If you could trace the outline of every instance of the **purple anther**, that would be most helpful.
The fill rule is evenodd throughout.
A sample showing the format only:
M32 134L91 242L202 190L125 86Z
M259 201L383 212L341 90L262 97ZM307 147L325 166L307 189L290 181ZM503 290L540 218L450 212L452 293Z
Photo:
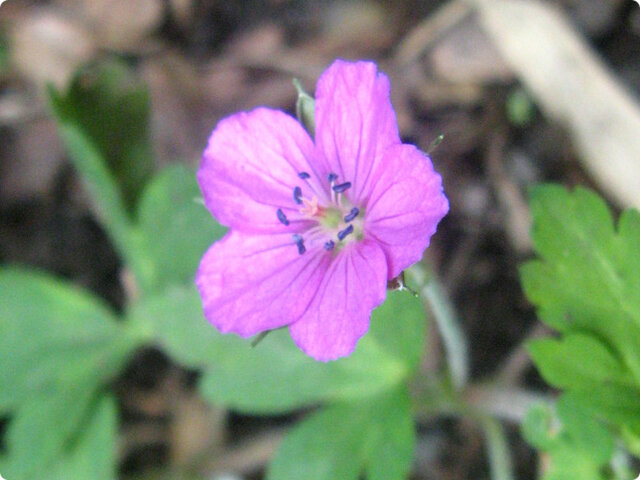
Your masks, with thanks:
M346 227L346 228L342 230L337 233L337 237L341 242L345 237L353 232L354 228L352 224L351 224Z
M286 226L288 226L290 223L283 211L279 208L276 213L277 213L277 217L280 222Z
M296 186L293 191L293 198L296 204L302 204L302 192L301 187L297 186Z
M332 183L336 180L337 180L338 176L336 173L329 173L328 176L328 180L331 184Z
M332 250L334 248L335 244L332 240L330 240L324 243L324 249L328 251Z
M292 238L298 249L298 253L302 255L306 252L306 248L304 244L304 241L302 236L298 234L294 234L293 233Z
M351 182L345 182L340 184L334 185L332 187L333 191L337 193L341 193L345 191L351 187Z
M344 221L346 222L350 222L355 219L358 215L359 214L359 210L357 207L353 207L348 214L344 216Z
M299 172L298 175L299 178L305 180L310 178L310 174L306 172L302 171L304 172Z

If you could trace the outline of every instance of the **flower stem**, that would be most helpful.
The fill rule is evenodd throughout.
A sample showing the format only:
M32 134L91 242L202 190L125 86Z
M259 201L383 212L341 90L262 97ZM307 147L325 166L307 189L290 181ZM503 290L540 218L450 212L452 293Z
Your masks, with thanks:
M417 421L424 423L435 417L446 417L466 419L471 420L482 430L484 435L491 479L496 480L514 480L511 451L501 423L486 406L481 403L477 403L470 397L474 397L473 389L464 391L455 390L447 378L421 378L418 384L414 385L414 394L413 398ZM513 420L507 416L506 420ZM517 421L521 421L520 417Z
M511 453L508 444L507 439L502 426L497 420L489 416L483 415L478 418L480 425L484 432L487 448L487 454L489 462L490 472L492 480L513 480L514 478Z
M408 270L409 275L418 286L418 293L431 312L440 333L445 350L449 373L453 386L458 390L462 390L468 382L469 372L468 343L460 324L459 320L451 302L444 291L440 283L424 264L418 263Z

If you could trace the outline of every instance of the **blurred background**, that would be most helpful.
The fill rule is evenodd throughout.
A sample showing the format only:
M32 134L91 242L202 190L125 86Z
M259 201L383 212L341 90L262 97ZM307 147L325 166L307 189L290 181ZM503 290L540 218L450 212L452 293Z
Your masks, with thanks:
M294 112L296 93L291 81L295 76L312 93L319 74L336 58L375 60L391 79L393 101L403 139L427 151L439 134L445 137L431 154L451 203L451 211L440 226L427 255L457 310L470 341L472 381L495 374L509 384L545 389L521 346L522 341L545 332L521 293L517 267L531 255L526 187L546 181L588 186L604 194L616 208L640 205L640 118L636 97L640 92L640 7L633 0L559 0L543 2L492 1L218 0L7 0L0 8L0 262L34 266L67 278L101 296L116 309L123 309L126 286L115 251L95 219L88 200L58 138L44 92L47 82L65 90L78 66L117 58L129 65L135 79L149 87L154 170L176 162L196 167L210 132L222 116L262 105ZM230 478L259 479L291 418L251 418L205 405L193 390L197 374L174 365L159 350L141 350L115 384L122 418L118 457L123 478L153 478L159 466L189 462L211 445L206 463L213 475L232 471ZM447 420L421 427L414 469L414 479L488 479L480 431L465 421ZM508 433L515 453L518 478L535 479L536 459L513 423ZM443 351L433 334L423 368L436 368ZM519 418L517 401L500 406L503 417Z

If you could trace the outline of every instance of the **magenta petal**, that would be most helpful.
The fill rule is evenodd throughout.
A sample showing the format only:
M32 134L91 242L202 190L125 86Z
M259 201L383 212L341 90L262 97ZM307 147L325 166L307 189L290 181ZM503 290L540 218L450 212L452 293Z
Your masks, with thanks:
M386 261L383 251L373 242L365 241L361 243L348 245L334 259L324 277L315 297L302 317L290 326L290 332L294 341L304 352L317 360L327 361L348 355L354 350L357 342L368 330L372 310L384 301L386 293Z
M316 154L312 140L303 128L294 118L282 112L265 108L259 108L249 112L238 113L220 121L210 138L198 174L198 180L207 207L221 224L241 231L259 233L285 231L285 226L277 219L276 211L281 207L286 215L299 211L292 197L294 186L300 186L305 195L311 196L308 185L297 176L299 172L313 173ZM297 231L305 225L293 224L286 231ZM317 181L313 175L309 182ZM317 190L324 192L318 185Z
M326 172L333 172L339 174L339 181L350 181L353 186L347 194L351 199L367 199L371 186L375 183L383 153L391 145L400 143L395 114L390 101L390 85L387 76L378 72L375 64L370 62L361 62L353 63L337 60L319 78L316 90L316 143L324 158Z
M300 255L289 234L247 235L232 231L208 250L201 261L196 277L196 284L202 298L206 318L223 333L232 332L245 337L267 330L284 326L300 318L314 295L330 262L330 257L317 251Z
M395 277L407 267L420 260L430 241L430 237L435 233L438 223L448 211L449 207L448 201L442 190L442 181L440 175L435 172L429 158L412 145L397 145L386 151L384 159L384 170L373 190L367 209L365 228L365 236L378 242L387 255L389 280Z

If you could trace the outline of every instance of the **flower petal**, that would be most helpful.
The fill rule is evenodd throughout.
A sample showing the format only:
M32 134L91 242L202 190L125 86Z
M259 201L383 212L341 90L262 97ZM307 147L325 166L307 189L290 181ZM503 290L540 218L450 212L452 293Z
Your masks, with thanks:
M378 168L384 151L389 146L400 142L396 119L390 100L390 85L387 76L378 72L375 64L370 62L360 62L354 63L336 60L319 78L316 90L316 144L325 161L325 173L333 172L339 174L339 181L352 182L352 188L346 193L351 200L366 200L378 174Z
M330 263L330 256L325 253L308 252L300 255L289 234L249 235L232 231L208 250L201 261L196 277L196 284L202 298L206 318L223 333L233 332L245 338L263 331L285 326L299 319L310 303Z
M371 238L378 242L384 250L388 260L388 279L394 278L406 268L421 259L439 222L447 214L449 207L448 201L442 190L442 180L439 174L434 171L431 159L413 146L404 144L392 147L385 154L383 162L385 171L379 177L366 207L365 238Z
M300 320L290 326L290 333L295 343L307 354L320 361L329 361L348 355L354 350L357 342L368 330L372 310L384 301L387 281L385 256L380 247L373 242L365 241L360 243L351 243L333 259L312 302Z
M240 231L257 233L266 232L299 231L304 228L306 222L292 222L288 228L279 221L276 212L280 207L286 215L298 213L298 207L293 198L293 188L300 185L304 196L312 196L311 186L318 190L317 194L324 195L325 189L316 184L316 174L306 181L297 176L301 172L313 173L316 151L311 138L299 123L286 113L265 108L259 108L249 112L242 112L221 120L211 135L198 172L198 180L207 207L220 223Z

